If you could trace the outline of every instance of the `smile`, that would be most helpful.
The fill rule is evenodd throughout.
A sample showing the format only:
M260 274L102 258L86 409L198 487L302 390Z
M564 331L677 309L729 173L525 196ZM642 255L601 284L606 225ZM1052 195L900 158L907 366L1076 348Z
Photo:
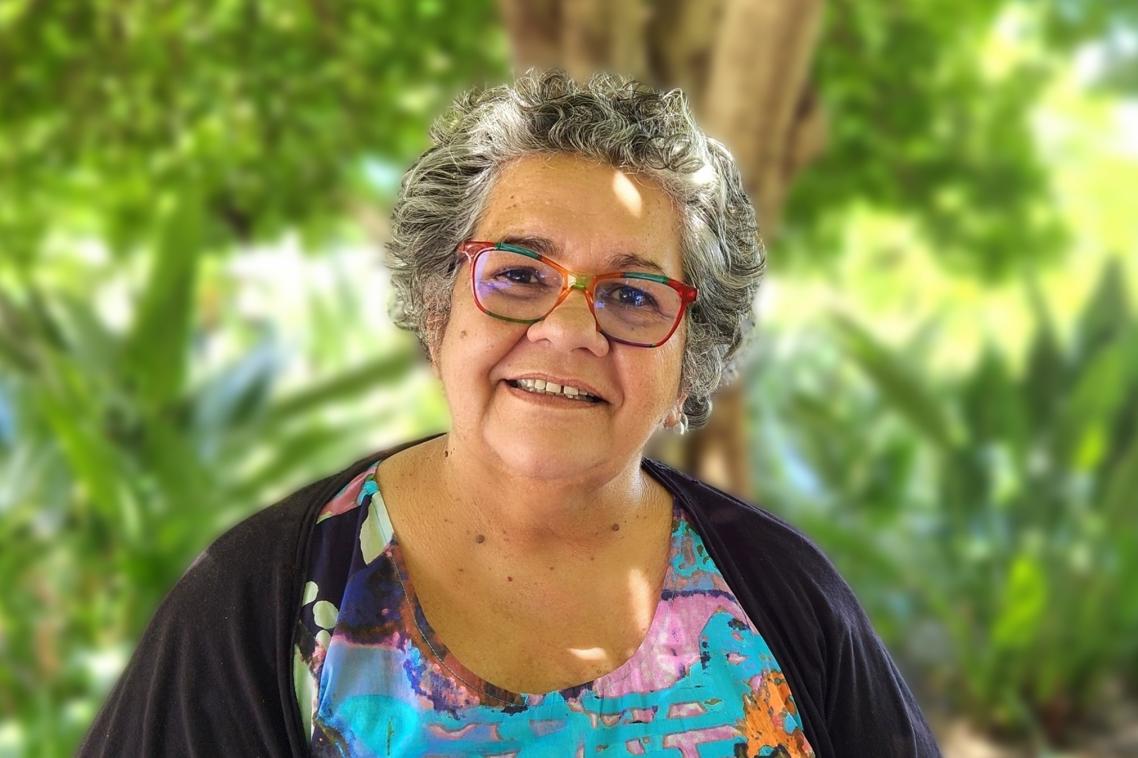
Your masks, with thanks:
M508 380L507 385L536 395L555 396L575 401L593 404L602 402L600 398L590 394L579 388L569 385L561 385L541 379L524 379Z

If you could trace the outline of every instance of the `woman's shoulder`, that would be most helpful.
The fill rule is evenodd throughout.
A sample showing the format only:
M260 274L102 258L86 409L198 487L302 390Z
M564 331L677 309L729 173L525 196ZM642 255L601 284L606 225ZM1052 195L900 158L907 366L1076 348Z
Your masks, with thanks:
M766 510L656 461L646 461L646 467L676 496L732 590L773 651L789 681L812 745L819 754L902 756L939 756L939 750L916 702L849 585L823 551L803 532Z
M171 593L174 597L198 588L212 592L223 589L229 594L241 584L261 585L274 573L298 582L306 564L312 529L322 521L357 509L375 485L371 480L378 465L383 460L424 441L427 437L367 455L341 470L307 484L271 505L261 508L227 530L195 558Z
M221 535L198 556L162 602L143 635L125 671L103 705L79 751L80 755L255 753L286 753L304 746L298 719L288 718L293 705L268 698L265 693L288 692L291 624L300 595L299 574L308 529L318 508L376 459L372 456L337 473L306 485L274 505L261 509Z
M728 559L741 567L749 565L761 569L766 576L775 575L812 584L822 582L821 590L848 589L824 551L805 533L770 511L660 462L648 459L644 464L678 499L713 552L723 552ZM829 586L829 582L837 582L838 586Z
M337 502L336 497L345 493L362 474L375 467L378 455L371 455L342 470L307 484L271 505L259 509L221 534L195 558L158 608L151 626L161 623L179 625L184 618L226 620L243 633L249 633L253 629L242 629L240 619L258 617L267 626L271 617L266 613L280 611L283 619L290 611L293 595L299 596L300 568L304 563L309 534L319 514Z
M358 490L368 472L374 469L381 453L361 459L342 470L307 484L271 505L259 509L223 533L195 559L182 579L208 573L212 567L231 569L236 564L266 567L275 562L291 563L301 558L305 534L312 522L320 517L355 505L353 486Z

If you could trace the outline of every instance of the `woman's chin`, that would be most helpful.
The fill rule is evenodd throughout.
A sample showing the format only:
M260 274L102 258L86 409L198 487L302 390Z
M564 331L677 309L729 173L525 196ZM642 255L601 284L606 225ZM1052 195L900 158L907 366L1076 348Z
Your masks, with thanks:
M502 434L487 433L487 441L508 471L519 477L541 480L572 480L596 476L604 468L612 467L616 462L610 452L596 440L583 439L578 435L568 436L556 433L554 429L538 429L512 430Z

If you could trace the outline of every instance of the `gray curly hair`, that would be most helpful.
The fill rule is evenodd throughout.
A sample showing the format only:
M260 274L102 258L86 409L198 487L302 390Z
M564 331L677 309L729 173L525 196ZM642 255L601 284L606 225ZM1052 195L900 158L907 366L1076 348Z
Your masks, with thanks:
M699 130L681 91L659 92L617 75L598 75L582 86L560 71L529 71L511 84L461 95L430 129L432 144L405 173L394 209L388 257L395 292L391 315L398 326L414 331L428 354L440 341L449 317L450 297L458 273L456 247L473 233L493 184L505 164L526 154L575 153L657 181L679 209L684 278L699 288L699 299L686 311L687 333L679 390L686 396L683 408L692 427L705 425L711 413L711 394L734 378L738 353L753 324L753 301L766 265L753 208L745 194L736 164L725 147Z

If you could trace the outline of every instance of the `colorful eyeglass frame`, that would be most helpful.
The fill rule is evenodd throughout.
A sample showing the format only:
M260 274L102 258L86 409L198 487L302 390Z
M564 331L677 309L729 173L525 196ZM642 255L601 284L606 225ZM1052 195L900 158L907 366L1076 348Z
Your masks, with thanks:
M573 289L582 290L599 331L612 341L636 347L657 347L666 343L678 327L688 306L697 300L698 291L696 287L660 274L630 271L616 271L593 275L570 271L556 261L530 249L509 243L470 240L460 244L457 251L460 257L468 259L471 264L471 286L476 306L486 315L500 320L530 324L540 321L562 303ZM499 250L513 252L541 262L560 273L564 284L562 291L547 312L538 318L528 319L511 318L491 312L480 302L475 262L478 256L489 250ZM611 279L632 279L650 281L666 285L678 294L680 302L673 324L661 340L650 343L636 342L611 335L601 328L596 312L594 299L596 284Z

